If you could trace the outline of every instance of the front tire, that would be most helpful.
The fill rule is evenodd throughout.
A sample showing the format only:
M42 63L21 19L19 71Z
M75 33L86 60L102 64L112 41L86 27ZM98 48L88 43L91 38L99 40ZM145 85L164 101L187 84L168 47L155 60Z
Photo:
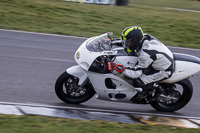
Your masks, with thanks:
M63 101L67 103L78 104L78 103L82 103L88 100L94 96L95 92L90 82L86 83L82 88L79 88L78 81L79 83L79 79L78 78L71 75L66 72L63 72L58 78L55 85L55 91L57 96Z
M176 83L173 83L177 86L178 84L182 89L182 93L179 94L181 94L179 99L174 103L172 103L168 104L158 100L159 101L154 101L149 104L155 109L159 111L172 112L176 111L184 107L190 100L192 96L193 92L193 87L189 79L185 79Z

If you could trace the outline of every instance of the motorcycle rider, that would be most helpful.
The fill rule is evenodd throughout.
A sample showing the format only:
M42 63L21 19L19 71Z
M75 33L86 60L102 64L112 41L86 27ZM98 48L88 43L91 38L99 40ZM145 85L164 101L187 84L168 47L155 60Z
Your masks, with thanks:
M174 69L174 64L173 55L171 51L162 43L157 39L154 37L150 35L144 34L141 27L137 26L130 26L123 30L121 39L114 42L117 46L123 46L126 53L130 56L138 56L138 60L135 67L133 68L126 68L123 74L130 78L132 78L134 87L140 87L144 89L142 90L151 90L155 89L164 90L157 83L157 82L168 78L171 76Z

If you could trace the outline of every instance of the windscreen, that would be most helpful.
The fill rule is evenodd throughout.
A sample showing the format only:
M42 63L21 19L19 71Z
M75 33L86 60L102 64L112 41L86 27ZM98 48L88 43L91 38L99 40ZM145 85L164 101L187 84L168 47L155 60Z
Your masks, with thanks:
M97 37L91 41L88 42L86 46L89 51L96 52L106 51L111 50L111 44L110 46L111 42L111 39L108 35L108 33L101 35Z

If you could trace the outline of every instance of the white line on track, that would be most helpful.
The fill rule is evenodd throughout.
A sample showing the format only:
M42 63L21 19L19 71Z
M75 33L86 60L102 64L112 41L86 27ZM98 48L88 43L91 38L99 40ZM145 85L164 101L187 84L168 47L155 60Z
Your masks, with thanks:
M61 35L54 34L44 33L31 32L25 31L11 30L4 29L0 29L0 31L12 32L21 33L33 34L40 35L51 36L62 37L75 38L84 39L88 39L85 37L79 37L75 36Z
M68 49L51 49L49 48L50 49L47 48L42 47L44 48L40 47L35 46L37 47L31 46L25 46L14 44L16 45L10 44L0 44L0 46L9 47L15 47L24 48L28 48L42 50L46 50L60 52L72 52L72 50Z
M83 110L88 111L101 112L114 113L123 114L127 114L142 115L160 116L167 117L182 118L191 119L195 119L200 120L200 117L184 116L171 115L165 114L159 114L149 113L135 112L127 111L111 110L104 109L88 108L73 107L59 106L55 106L43 104L35 103L22 103L6 102L0 102L1 105L7 105L22 106L38 107L50 108L59 109L77 110Z
M5 55L1 55L0 53L0 57L4 57L13 58L19 58L24 59L37 60L43 60L52 61L56 61L69 62L76 62L73 60L60 59L50 58L43 58L33 57L29 57L17 56Z

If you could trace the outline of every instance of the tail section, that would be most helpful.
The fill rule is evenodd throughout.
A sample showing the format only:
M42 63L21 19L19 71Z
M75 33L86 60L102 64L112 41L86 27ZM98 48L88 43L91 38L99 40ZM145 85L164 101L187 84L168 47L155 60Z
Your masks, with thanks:
M175 64L175 70L170 78L163 81L161 82L169 83L173 83L187 78L190 77L195 74L199 72L200 72L200 58L193 56L185 54L174 53L176 54L174 54Z

